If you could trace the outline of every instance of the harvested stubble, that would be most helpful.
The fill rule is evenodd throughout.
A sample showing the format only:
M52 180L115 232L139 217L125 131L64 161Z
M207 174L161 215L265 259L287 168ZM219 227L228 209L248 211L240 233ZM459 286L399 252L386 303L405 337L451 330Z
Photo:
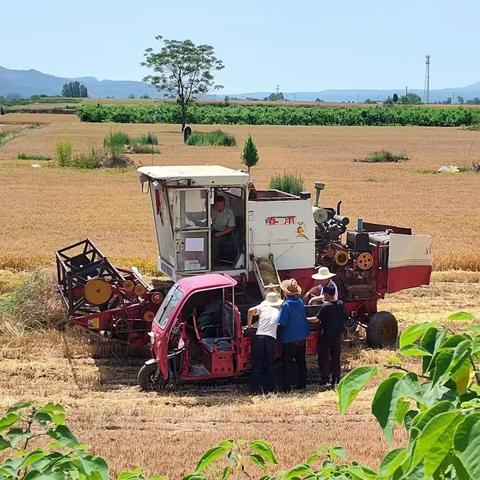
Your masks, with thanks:
M10 337L0 330L0 410L3 411L16 401L23 399L41 402L51 401L65 404L73 432L84 442L92 445L95 452L110 459L114 472L141 465L151 473L166 473L170 479L180 478L188 471L192 471L196 461L202 453L219 441L228 438L267 439L275 449L281 467L293 466L321 445L343 445L348 451L351 459L377 467L381 457L388 449L370 412L373 386L368 386L345 416L339 416L336 393L319 389L313 381L317 371L313 362L309 372L312 383L303 394L256 396L248 396L246 384L211 385L191 385L159 393L141 393L135 383L135 376L142 362L142 358L92 358L96 349L83 334L68 328L64 333L52 329L25 333L22 337ZM480 293L480 284L446 284L433 289L416 289L393 296L380 307L395 312L403 328L410 322L434 319L445 320L449 313L464 307L466 300L470 299L469 308ZM372 350L356 345L342 353L342 365L345 370L362 365L386 363L396 352L389 350ZM404 438L401 433L396 436L397 447ZM472 312L480 315L478 304ZM433 308L433 317L427 316Z

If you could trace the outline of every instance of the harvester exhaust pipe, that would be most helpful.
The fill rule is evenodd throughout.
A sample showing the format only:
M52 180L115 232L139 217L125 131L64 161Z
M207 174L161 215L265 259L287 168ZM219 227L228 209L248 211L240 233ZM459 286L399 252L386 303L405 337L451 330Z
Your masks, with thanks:
M321 192L325 187L325 184L321 182L317 181L314 183L315 191L316 191L315 196L315 200L314 205L315 207L319 207L319 200Z

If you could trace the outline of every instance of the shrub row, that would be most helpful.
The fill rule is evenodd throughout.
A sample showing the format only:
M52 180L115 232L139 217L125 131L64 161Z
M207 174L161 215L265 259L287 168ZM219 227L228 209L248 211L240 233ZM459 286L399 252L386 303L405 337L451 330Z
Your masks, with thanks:
M452 108L412 107L403 106L353 107L342 108L323 106L289 106L243 105L197 105L188 108L188 118L190 123L199 124L220 124L323 125L360 126L378 125L458 126L480 123L480 110L459 107ZM90 104L80 105L76 110L81 121L92 122L139 123L181 123L181 111L179 105L172 103L163 103L158 105L114 105Z

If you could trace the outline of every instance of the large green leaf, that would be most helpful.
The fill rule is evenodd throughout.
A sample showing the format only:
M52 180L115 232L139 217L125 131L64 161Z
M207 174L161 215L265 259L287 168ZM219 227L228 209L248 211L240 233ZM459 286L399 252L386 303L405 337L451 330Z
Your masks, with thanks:
M4 416L0 418L0 432L1 432L7 429L17 422L21 417L20 414L13 412L9 412L4 415Z
M414 440L423 430L428 423L435 417L440 414L453 410L453 406L451 402L445 401L440 402L436 403L431 407L415 416L412 421L410 434L411 440Z
M339 407L340 413L343 414L362 389L378 372L378 368L374 366L367 366L363 367L358 367L354 369L345 376L338 385Z
M254 441L250 442L250 446L254 452L265 460L275 465L277 462L276 458L273 452L267 442L259 440Z
M197 464L196 469L196 473L200 473L219 458L224 455L228 452L228 448L226 448L221 446L217 446L210 449L206 452L204 454L200 459Z
M53 421L58 425L63 425L65 422L65 411L64 407L60 404L50 402L41 407L40 411L49 414Z
M313 472L310 466L306 464L301 464L303 465L298 465L292 468L286 475L283 480L290 480L294 479L301 478L312 473L314 473Z
M448 320L455 321L471 321L475 319L474 315L468 312L463 311L459 311L453 313L448 316Z
M477 355L479 355L480 353L480 336L478 333L474 338L472 344L472 354Z
M433 373L432 381L435 385L440 380L449 369L453 358L453 349L447 349L439 352L435 355L433 361L432 359Z
M436 326L432 323L422 323L413 325L402 332L400 336L399 343L399 347L401 348L407 345L413 344L423 336L426 331Z
M410 344L404 346L400 348L400 353L405 356L422 357L430 357L431 355L429 351L423 347L419 345L414 344Z
M422 373L427 372L431 360L437 344L437 342L442 335L436 327L430 327L424 334L420 343L422 347L432 354L432 356L428 357L426 356L422 358Z
M460 411L455 410L438 414L430 420L417 438L413 459L412 466L416 466L422 459L424 463L425 476L428 478L432 476L443 462L446 457L453 448L453 440L455 428L462 418Z
M397 405L399 397L395 386L402 380L397 376L390 376L379 385L372 403L372 412L376 418L382 429L386 440L388 444L391 444L393 439L393 431L396 414Z
M457 427L454 438L454 449L456 455L472 479L480 479L480 413L468 415Z
M381 462L378 474L379 474L379 477L391 478L404 462L407 457L407 450L404 448L399 448L389 451L384 457Z

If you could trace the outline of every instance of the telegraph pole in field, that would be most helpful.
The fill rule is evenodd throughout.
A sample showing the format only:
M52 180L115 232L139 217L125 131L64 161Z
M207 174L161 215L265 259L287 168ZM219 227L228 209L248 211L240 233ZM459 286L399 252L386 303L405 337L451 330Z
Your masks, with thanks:
M426 65L425 74L424 95L424 102L428 104L430 101L430 56L428 53L425 57L426 59L425 63Z

